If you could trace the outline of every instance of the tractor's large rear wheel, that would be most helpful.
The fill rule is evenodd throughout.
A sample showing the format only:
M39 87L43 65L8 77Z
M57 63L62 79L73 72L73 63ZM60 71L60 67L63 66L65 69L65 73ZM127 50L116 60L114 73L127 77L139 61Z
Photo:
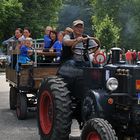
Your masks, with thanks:
M39 90L38 97L37 107L38 125L39 129L40 137L41 140L67 140L69 139L69 135L71 131L71 125L72 121L71 114L71 101L68 89L67 89L66 85L61 78L59 78L55 76L56 77L49 77L45 79L41 86Z
M103 119L97 118L93 118L95 119L92 119L88 121L85 124L83 128L81 136L81 140L118 140L118 137L117 139L115 131L112 128L112 127L108 122Z

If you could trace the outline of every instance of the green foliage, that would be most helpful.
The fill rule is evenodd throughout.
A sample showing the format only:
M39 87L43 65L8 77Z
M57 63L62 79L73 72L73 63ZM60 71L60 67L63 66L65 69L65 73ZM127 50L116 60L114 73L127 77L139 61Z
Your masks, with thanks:
M44 34L43 30L47 25L51 25L51 26L55 27L57 26L58 16L58 12L61 7L62 3L62 1L60 0L33 0L35 1L29 0L21 0L21 1L23 5L24 12L22 13L21 26L21 27L25 27L26 26L30 27L32 32L32 36L33 38L37 38L40 37L41 33L42 35Z
M0 0L0 25L1 29L0 27L0 38L7 37L8 33L9 34L11 35L13 31L13 30L16 26L18 24L16 24L18 20L21 16L20 14L22 11L22 4L17 1L19 0Z
M54 27L57 27L58 15L59 14L58 12L62 5L62 0L19 0L0 0L0 26L2 27L0 30L0 37L3 41L4 40L8 38L14 34L14 30L18 27L25 28L23 27L28 27L31 29L33 38L37 38L44 34L44 28L48 25L50 25Z
M97 16L101 18L103 18L107 15L106 14L108 14L108 16L114 19L115 20L117 20L117 13L120 8L122 4L125 0L121 1L123 0L90 0L91 4L93 7Z
M0 38L1 38L0 42L12 36L14 33L15 28L19 27L23 28L27 26L31 28L33 38L37 38L43 35L45 26L50 25L62 31L66 26L71 26L73 20L78 19L82 19L85 23L85 30L88 34L92 32L91 25L94 27L94 33L101 41L102 45L107 47L111 47L113 43L117 43L117 46L127 48L132 48L139 49L140 43L140 35L139 37L140 31L140 0L81 0L35 0L0 0Z
M138 0L129 1L131 0L127 1L125 1L120 9L119 14L118 12L119 17L119 21L121 26L123 30L121 32L121 46L122 46L128 49L138 49L139 51L140 41L140 35L139 37L140 31L140 13L139 15L140 11L140 1Z
M140 1L138 0L100 0L90 0L91 3L94 10L94 11L93 15L97 17L99 19L97 20L102 20L105 16L106 14L111 18L113 19L115 26L120 27L121 27L120 36L120 42L118 45L119 47L123 47L127 49L130 48L135 49L139 49L140 43L140 35L139 37L140 31Z
M119 40L119 38L120 28L119 28L116 26L115 25L113 21L113 19L111 19L107 14L104 19L100 20L95 16L92 17L93 24L93 28L95 36L101 41L102 46L105 46L107 50L112 47L112 46L114 43L117 44Z

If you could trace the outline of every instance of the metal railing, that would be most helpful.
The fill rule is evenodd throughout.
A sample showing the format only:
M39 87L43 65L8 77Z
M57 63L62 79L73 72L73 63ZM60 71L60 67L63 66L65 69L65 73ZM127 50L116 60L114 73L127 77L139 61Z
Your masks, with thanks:
M49 52L49 48L47 52L45 48L45 51L43 51L44 47L44 40L42 39L33 39L32 41L32 45L31 49L33 50L34 59L33 66L36 67L38 66L38 56L47 57L55 57L59 54L56 52ZM21 42L12 40L10 41L9 42L7 46L7 64L11 64L9 63L14 64L11 62L15 60L13 60L13 55L16 56L17 62L20 52L20 43ZM46 64L48 63L44 63L42 64ZM24 45L24 44L25 43L21 44ZM53 64L55 64L54 62Z

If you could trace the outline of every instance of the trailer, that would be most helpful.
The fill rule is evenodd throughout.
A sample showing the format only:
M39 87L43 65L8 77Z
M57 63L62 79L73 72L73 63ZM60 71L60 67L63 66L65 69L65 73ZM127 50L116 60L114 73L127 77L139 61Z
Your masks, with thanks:
M28 115L28 112L32 111L36 111L37 97L37 92L43 78L48 76L49 75L56 75L58 68L58 66L61 64L58 62L53 62L53 61L50 63L45 62L45 58L50 56L55 58L57 54L56 52L43 52L43 42L37 41L39 40L35 40L33 41L34 55L34 63L20 64L20 70L17 70L18 61L18 57L20 53L20 51L19 49L15 49L16 44L15 42L11 42L7 49L8 50L9 62L7 60L6 69L6 81L9 82L10 89L9 94L9 105L11 110L16 110L16 114L18 119L21 120L26 119ZM41 58L43 61L38 60L38 58Z

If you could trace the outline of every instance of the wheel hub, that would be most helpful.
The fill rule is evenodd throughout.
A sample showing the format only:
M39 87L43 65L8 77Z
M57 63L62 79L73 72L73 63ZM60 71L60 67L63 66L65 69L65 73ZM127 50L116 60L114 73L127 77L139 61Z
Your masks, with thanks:
M40 123L42 130L45 134L49 134L51 132L53 121L53 105L52 98L50 94L50 93L47 92L49 91L44 91L44 93L42 93L40 101L40 108L39 106L40 113L39 111L40 119Z
M101 139L100 135L96 132L93 132L89 133L89 134L86 139L87 140L101 140Z

